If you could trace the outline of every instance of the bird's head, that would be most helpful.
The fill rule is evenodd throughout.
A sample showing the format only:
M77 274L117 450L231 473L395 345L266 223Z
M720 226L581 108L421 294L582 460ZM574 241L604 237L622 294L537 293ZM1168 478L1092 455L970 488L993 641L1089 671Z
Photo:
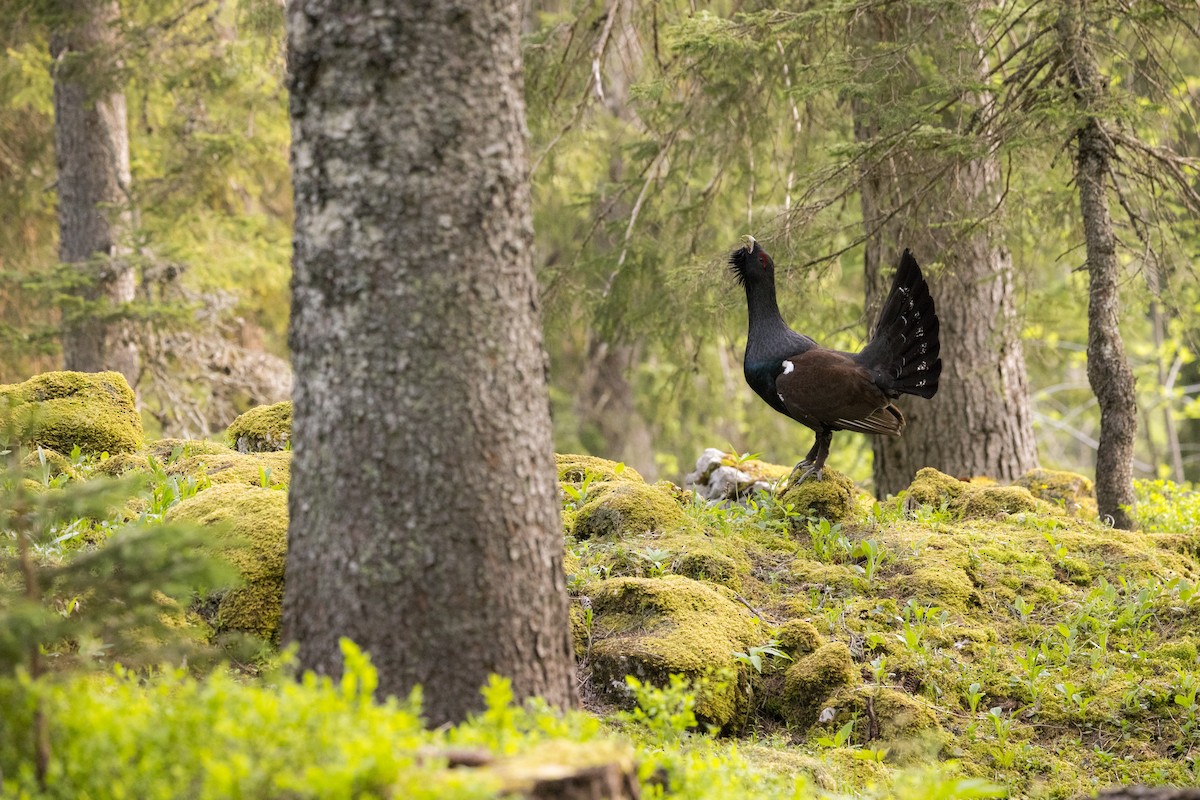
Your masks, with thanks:
M774 265L772 259L752 236L747 234L741 237L743 247L735 251L730 258L730 268L739 284L745 286L749 282L754 282L765 279L773 279L774 273Z

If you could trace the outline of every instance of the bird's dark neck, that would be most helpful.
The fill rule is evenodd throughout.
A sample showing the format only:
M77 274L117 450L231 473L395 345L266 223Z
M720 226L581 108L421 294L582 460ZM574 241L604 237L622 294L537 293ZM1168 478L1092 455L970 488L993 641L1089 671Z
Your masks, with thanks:
M745 357L747 365L796 354L812 346L812 341L792 330L783 319L778 306L774 282L760 281L746 284L746 290L749 322L747 346Z

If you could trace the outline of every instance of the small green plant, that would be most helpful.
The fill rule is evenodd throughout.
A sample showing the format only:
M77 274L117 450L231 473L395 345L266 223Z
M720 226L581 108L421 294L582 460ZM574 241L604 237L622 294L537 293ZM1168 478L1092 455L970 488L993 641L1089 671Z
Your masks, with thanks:
M1055 690L1063 696L1065 709L1069 711L1073 711L1081 714L1085 712L1095 698L1086 696L1083 692L1083 688L1065 680L1055 685Z
M1018 595L1010 606L1016 613L1022 623L1027 624L1029 623L1035 607L1035 604L1028 602L1023 596Z
M626 684L635 699L636 707L630 712L625 712L623 716L645 728L661 742L677 742L699 725L694 712L696 701L696 686L682 675L672 673L669 678L669 686L660 688L629 675L625 677Z
M884 655L880 655L869 662L873 678L876 684L881 686L885 684L890 676L887 666L887 657Z
M660 577L665 573L672 554L670 550L659 548L646 548L640 551L636 551L635 555L644 560L649 564L648 573L648 577Z
M968 705L972 714L977 713L979 705L985 695L979 683L973 683L968 687L967 694Z
M560 485L567 498L569 507L577 509L586 504L592 483L597 480L598 476L591 472L586 472L578 487L570 483L564 483Z
M1006 745L1011 734L1011 730L1013 721L1011 717L1006 717L1001 707L992 707L988 712L986 716L987 720L992 724L994 733L999 744L1002 746Z
M852 718L838 729L832 736L821 736L816 738L815 742L819 747L826 748L841 748L846 746L852 736L856 721L856 718Z
M818 560L824 562L835 562L841 554L849 552L852 548L842 533L842 527L840 523L831 523L826 519L822 518L818 520L809 519L807 523L807 530L810 536L814 551Z
M726 454L728 460L731 466L740 466L745 463L752 460L757 460L761 458L761 453L755 453L747 452L739 454L736 449L730 446Z
M778 649L779 641L775 639L770 639L763 645L751 647L745 652L737 651L733 653L734 660L751 666L757 673L762 674L765 657L787 661L791 661L793 657Z

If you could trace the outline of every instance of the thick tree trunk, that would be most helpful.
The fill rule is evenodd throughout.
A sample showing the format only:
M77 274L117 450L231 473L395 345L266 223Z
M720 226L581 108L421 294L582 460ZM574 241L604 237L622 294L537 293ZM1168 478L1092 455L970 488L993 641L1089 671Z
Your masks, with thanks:
M926 270L940 322L942 372L937 395L930 401L903 397L899 402L908 423L902 438L876 437L873 443L875 490L881 496L904 489L919 469L930 466L959 477L982 475L1010 481L1036 466L1037 458L1019 322L1015 307L1014 272L1011 254L987 218L1000 204L1002 180L996 159L986 156L958 159L925 149L918 151L901 144L873 160L860 181L864 225L869 236L865 254L867 321L872 322L890 285L892 272L902 250L908 246ZM881 132L870 98L854 101L856 138L865 143L878 143ZM874 31L881 40L889 37L887 26Z
M53 64L60 258L63 263L76 264L84 277L75 302L64 305L63 349L65 369L92 372L107 370L120 371L134 387L138 378L138 354L130 323L113 317L114 307L134 299L135 279L127 243L131 220L129 197L130 175L129 143L124 93L116 89L117 60L115 24L119 10L113 0L73 0L64 4L63 25L50 38Z
M1100 517L1111 521L1115 528L1133 528L1132 507L1134 502L1132 466L1137 425L1137 413L1133 374L1127 359L1119 327L1119 268L1107 187L1113 153L1111 141L1098 118L1092 115L1077 132L1076 175L1085 240L1089 278L1087 375L1100 407L1100 433L1097 454L1095 490ZM1079 109L1086 114L1094 113L1105 92L1105 83L1088 43L1088 33L1080 2L1065 6L1057 24L1064 57Z
M575 703L560 524L537 293L533 274L528 162L519 46L520 4L514 0L471 3L298 0L287 8L296 221L291 339L295 371L294 452L283 639L298 641L301 666L335 676L343 669L338 639L347 636L369 651L379 670L382 694L403 694L422 684L427 718L436 725L482 707L478 689L492 672L511 678L518 698L537 694L560 706Z

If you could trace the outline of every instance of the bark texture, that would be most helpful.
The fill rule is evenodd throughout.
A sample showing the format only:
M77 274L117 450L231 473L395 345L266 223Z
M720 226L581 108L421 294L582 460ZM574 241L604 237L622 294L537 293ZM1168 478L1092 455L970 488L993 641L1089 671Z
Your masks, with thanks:
M1089 278L1087 376L1100 408L1100 431L1097 455L1095 488L1100 519L1110 519L1115 528L1131 529L1134 524L1131 511L1134 501L1132 469L1137 423L1134 377L1127 358L1119 328L1120 303L1118 282L1120 274L1107 186L1114 149L1097 115L1107 87L1088 42L1089 34L1081 1L1064 4L1058 23L1063 57L1078 109L1089 117L1076 134L1076 176L1085 240Z
M993 156L958 157L911 145L902 140L887 144L864 171L860 183L864 223L868 237L865 254L866 307L871 324L889 288L893 271L903 249L909 247L925 270L939 319L943 369L937 395L929 401L904 396L899 402L908 424L901 438L874 437L874 485L880 497L904 489L919 469L929 466L959 477L985 475L1007 482L1038 465L1030 400L1016 307L1012 255L987 219L1000 205L1002 181L999 166ZM879 144L884 136L873 99L860 97L853 105L856 136L860 142ZM871 35L882 42L889 39L894 28L877 17ZM979 95L977 105L991 103L991 97ZM958 33L971 36L970 27Z
M518 698L536 694L560 706L575 703L560 524L538 299L531 259L532 236L519 33L521 5L513 0L392 3L385 0L297 0L287 10L296 223L290 340L295 371L294 452L283 639L298 642L301 666L335 676L343 670L338 638L347 636L368 651L379 670L381 694L403 694L422 684L426 715L434 725L459 718L483 705L478 690L492 672L511 678Z
M131 227L129 142L124 94L116 88L119 68L116 28L118 9L113 0L70 0L63 4L63 25L50 37L54 86L55 134L61 262L78 265L84 279L76 293L80 301L64 305L63 349L65 369L89 372L115 370L124 374L132 387L138 381L138 353L131 325L112 313L117 305L134 300L135 278L128 256L127 238Z

